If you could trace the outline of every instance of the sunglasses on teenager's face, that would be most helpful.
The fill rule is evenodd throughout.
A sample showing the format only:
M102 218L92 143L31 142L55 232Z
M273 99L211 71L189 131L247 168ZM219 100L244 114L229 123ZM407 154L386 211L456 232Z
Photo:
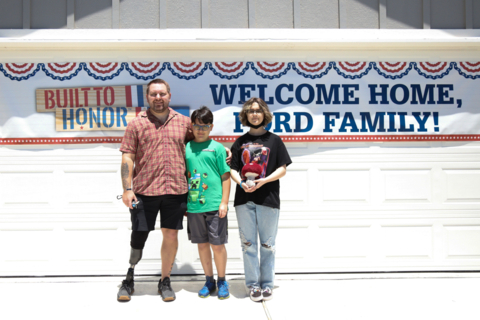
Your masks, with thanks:
M263 110L259 109L249 109L248 112L248 114L262 114L263 112Z
M194 124L193 127L194 130L201 131L208 131L211 127L211 125L200 125Z

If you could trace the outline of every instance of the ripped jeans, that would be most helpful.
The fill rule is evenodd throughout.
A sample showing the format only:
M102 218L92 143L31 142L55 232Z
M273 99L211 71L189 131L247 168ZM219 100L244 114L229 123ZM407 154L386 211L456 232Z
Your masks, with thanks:
M273 289L275 272L275 239L277 234L279 215L279 209L255 204L250 201L244 205L236 206L235 208L238 223L243 255L246 285L247 287L258 286L264 289L267 287ZM260 239L260 264L258 257L258 236Z

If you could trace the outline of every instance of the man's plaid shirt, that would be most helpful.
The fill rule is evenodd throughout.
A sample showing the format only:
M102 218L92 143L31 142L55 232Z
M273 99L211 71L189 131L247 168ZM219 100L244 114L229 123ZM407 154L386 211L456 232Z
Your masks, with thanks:
M160 122L149 110L143 111L134 119L127 126L120 149L121 152L130 153L135 154L135 163L133 175L133 192L137 194L152 196L164 195L169 194L173 195L184 194L188 192L187 182L185 174L186 170L185 163L185 143L194 138L191 128L191 120L187 117L182 115L170 108L170 112L167 120L163 126Z

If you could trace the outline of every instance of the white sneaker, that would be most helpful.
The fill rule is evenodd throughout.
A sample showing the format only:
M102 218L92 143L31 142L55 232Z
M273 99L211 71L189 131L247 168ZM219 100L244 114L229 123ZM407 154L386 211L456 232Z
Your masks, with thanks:
M262 300L262 294L260 288L256 286L250 288L250 296L251 300L257 302Z
M262 294L264 302L265 301L271 300L273 297L273 290L271 288L267 287L264 289L262 289Z

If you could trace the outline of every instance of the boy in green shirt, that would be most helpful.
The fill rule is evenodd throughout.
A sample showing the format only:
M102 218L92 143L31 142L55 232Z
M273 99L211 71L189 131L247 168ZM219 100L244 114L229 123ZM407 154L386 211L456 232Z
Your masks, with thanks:
M216 289L217 284L213 276L212 256L210 248L212 249L218 276L218 299L229 299L228 283L225 279L227 256L225 245L228 241L228 232L227 215L230 186L230 169L226 162L225 148L219 143L209 138L209 134L213 128L213 115L209 108L203 106L192 113L191 118L195 139L186 144L186 160L189 190L187 207L188 229L189 240L193 243L197 243L200 258L206 277L205 284L198 294L202 298L209 297Z

